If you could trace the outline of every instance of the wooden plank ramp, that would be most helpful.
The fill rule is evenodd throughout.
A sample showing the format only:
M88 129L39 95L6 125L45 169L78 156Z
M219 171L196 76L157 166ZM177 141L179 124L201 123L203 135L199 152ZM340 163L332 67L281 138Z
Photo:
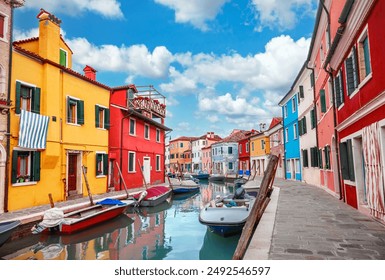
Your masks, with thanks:
M236 249L233 255L233 260L242 260L244 256L250 242L262 216L267 206L270 201L270 196L273 190L273 185L276 171L278 164L279 158L272 154L270 159L261 183L259 192L255 202L252 208L249 216L244 227Z

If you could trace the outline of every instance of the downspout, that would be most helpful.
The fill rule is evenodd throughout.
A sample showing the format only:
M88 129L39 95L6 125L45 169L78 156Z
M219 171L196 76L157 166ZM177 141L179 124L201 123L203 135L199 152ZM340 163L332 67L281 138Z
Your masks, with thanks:
M9 167L10 163L9 162L11 157L10 156L10 135L11 137L10 130L10 111L8 111L7 118L7 131L6 135L7 139L6 141L7 145L6 155L5 178L4 202L4 212L8 212L8 199L9 177ZM11 104L11 86L12 78L11 80L12 66L12 53L13 47L12 49L13 35L13 24L14 8L12 4L10 5L11 11L10 29L9 52L9 59L8 82L7 105Z

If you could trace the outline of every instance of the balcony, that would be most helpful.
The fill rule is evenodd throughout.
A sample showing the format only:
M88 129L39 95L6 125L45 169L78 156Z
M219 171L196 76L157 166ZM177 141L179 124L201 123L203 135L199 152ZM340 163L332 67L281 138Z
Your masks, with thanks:
M145 87L138 87L138 93L133 94L129 99L129 107L137 111L139 111L144 115L150 118L165 118L166 112L165 97L151 86Z

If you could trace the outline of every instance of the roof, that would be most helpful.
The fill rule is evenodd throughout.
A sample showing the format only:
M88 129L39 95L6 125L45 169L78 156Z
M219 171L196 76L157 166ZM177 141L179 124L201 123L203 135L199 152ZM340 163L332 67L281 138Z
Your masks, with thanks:
M271 129L282 122L282 117L273 117L273 118L268 129L269 130Z
M220 141L217 141L219 142L212 144L214 145L218 143L224 143L235 142L239 142L239 141L244 139L247 138L251 131L241 130L239 130L235 129L230 135L224 138Z

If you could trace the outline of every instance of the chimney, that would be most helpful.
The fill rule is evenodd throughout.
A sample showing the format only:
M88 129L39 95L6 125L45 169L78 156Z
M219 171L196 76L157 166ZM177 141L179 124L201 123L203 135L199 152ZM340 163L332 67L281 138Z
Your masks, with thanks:
M88 78L94 81L96 81L96 73L97 71L93 68L87 65L83 70L84 71L84 75Z
M60 25L61 21L53 15L43 9L42 8L37 16L39 20L39 55L42 57L57 63L60 63L60 53L59 55L61 37L60 36Z

